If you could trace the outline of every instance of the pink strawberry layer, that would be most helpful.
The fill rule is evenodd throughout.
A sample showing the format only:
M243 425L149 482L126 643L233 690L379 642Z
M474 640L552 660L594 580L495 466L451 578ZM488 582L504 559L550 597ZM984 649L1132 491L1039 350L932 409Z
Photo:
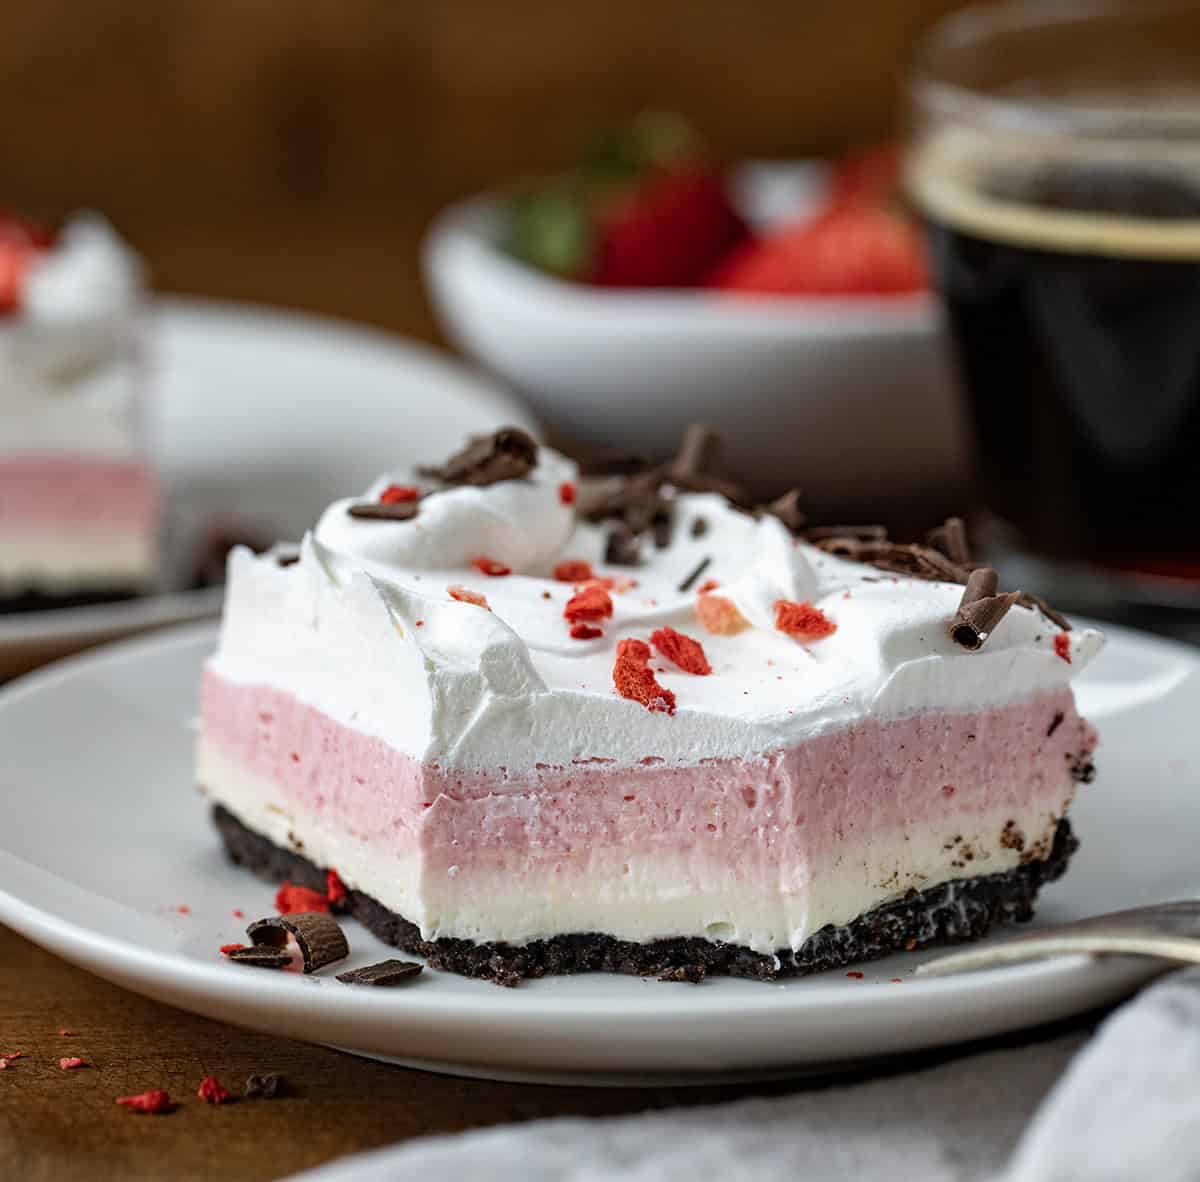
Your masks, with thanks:
M137 460L37 455L0 458L0 532L10 536L22 533L33 533L70 526L76 532L105 532L117 529L149 534L156 529L159 497L156 480L148 466Z
M1071 762L1094 746L1096 736L1076 713L1070 689L972 714L929 713L891 721L866 720L756 761L713 761L690 767L662 767L651 755L631 770L589 760L573 766L457 771L419 762L275 689L227 681L210 669L203 683L200 768L206 790L252 826L263 807L289 819L287 832L343 861L341 876L394 909L432 907L430 923L448 934L517 940L547 933L554 910L569 894L577 921L564 930L605 930L602 911L578 903L583 894L629 909L629 924L667 924L652 917L665 892L689 898L691 922L724 920L723 903L736 898L747 915L787 899L790 912L758 938L765 943L808 923L845 922L875 902L936 881L1006 869L1022 858L1041 857L1073 793ZM489 896L500 906L498 891L520 892L520 931L486 931ZM389 902L386 866L407 877L417 860L421 901L406 887ZM446 916L470 911L470 925L456 932ZM651 912L635 895L654 880ZM246 784L268 800L246 802Z

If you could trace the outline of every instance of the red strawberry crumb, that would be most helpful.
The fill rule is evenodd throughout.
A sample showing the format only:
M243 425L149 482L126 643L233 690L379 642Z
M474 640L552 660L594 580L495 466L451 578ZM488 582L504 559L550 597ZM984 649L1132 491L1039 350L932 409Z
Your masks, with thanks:
M0 1070L6 1070L8 1066L8 1060L0 1056Z
M389 484L380 495L379 502L385 504L408 503L418 500L421 492L416 487L393 484Z
M216 1077L209 1076L204 1078L200 1083L197 1094L200 1099L211 1104L222 1104L232 1098L232 1093L219 1082Z
M419 619L415 621L415 626L419 628L424 626L425 621L423 619Z
M581 583L595 578L592 567L588 562L581 560L566 560L556 565L553 572L554 580L570 583Z
M490 607L485 596L471 589L461 585L452 585L446 589L452 599L474 605L490 611Z
M624 795L622 799L626 802L631 802L635 800L635 795Z
M640 703L652 712L664 712L671 716L675 713L676 704L675 693L659 685L649 667L651 652L649 645L639 639L623 639L618 644L613 673L614 685L618 694L623 697Z
M231 953L242 949L246 946L241 943L236 942L220 945L219 950L222 955L228 956Z
M860 980L864 978L864 973L860 971L848 971L846 974L847 977L853 979Z
M712 673L712 669L700 642L668 626L664 626L651 634L651 643L661 655L672 662L685 672L697 675L708 675Z
M191 908L187 905L178 905L173 909L178 913L182 915L187 915L191 913Z
M232 916L239 919L244 917L244 911L239 908L232 910Z
M59 1065L61 1070L73 1070L88 1067L88 1063L82 1058L73 1056L71 1057L64 1057L59 1059Z
M800 603L781 599L775 602L775 628L802 642L813 642L824 638L836 632L837 625L820 610L807 601Z
M1056 655L1069 664L1071 663L1070 642L1070 638L1066 632L1059 632L1054 639L1054 648Z
M720 586L719 582L714 578L708 578L698 587L698 594L706 594L716 589Z
M597 638L603 636L603 629L586 623L578 623L571 626L569 634L571 638L581 640L588 640Z
M502 562L483 556L472 558L471 564L483 574L492 577L508 576L512 573L511 568Z
M7 1061L14 1061L23 1058L23 1052L18 1050L19 1051L9 1052L0 1057Z
M314 911L329 912L329 903L325 895L305 887L285 881L275 896L275 906L280 915Z
M564 617L569 623L590 622L597 622L611 617L613 613L612 599L607 590L599 586L592 585L580 590L568 600L563 613Z
M735 604L727 598L705 593L697 598L695 610L700 623L710 633L716 635L736 635L751 626Z
M637 580L629 577L618 577L610 580L606 580L610 585L610 589L622 594L638 586Z
M562 482L558 489L560 502L564 505L573 505L576 500L577 490L576 485L572 482Z
M115 1102L119 1105L125 1106L138 1113L162 1114L170 1112L174 1107L168 1092L161 1090L152 1090L137 1095L133 1095L117 1098Z
M889 983L903 983L902 978L891 978Z
M331 906L342 902L346 897L346 888L336 870L329 869L326 876L326 896Z

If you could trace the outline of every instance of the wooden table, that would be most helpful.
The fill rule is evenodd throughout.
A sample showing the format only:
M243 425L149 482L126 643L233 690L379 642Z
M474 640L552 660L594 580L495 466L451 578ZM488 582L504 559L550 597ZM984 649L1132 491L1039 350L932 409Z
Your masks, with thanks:
M24 1052L0 1074L0 1178L20 1182L81 1178L93 1182L128 1182L222 1178L232 1182L265 1182L352 1152L418 1136L557 1115L608 1115L785 1090L787 1084L669 1089L596 1089L495 1083L443 1076L386 1065L335 1051L237 1029L144 999L83 972L0 927L0 1053ZM287 1096L210 1107L195 1097L200 1080L211 1073L238 1094L250 1073L281 1072L289 1084ZM136 1115L114 1104L117 1096L163 1087L183 1104L168 1116ZM86 1058L89 1068L63 1072L57 1061L68 1054Z

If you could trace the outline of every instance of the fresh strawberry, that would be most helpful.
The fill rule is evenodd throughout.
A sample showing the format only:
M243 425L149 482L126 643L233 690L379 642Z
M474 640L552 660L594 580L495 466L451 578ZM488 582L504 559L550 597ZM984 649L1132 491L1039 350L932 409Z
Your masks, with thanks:
M690 162L656 173L635 189L615 199L597 215L590 279L598 285L613 287L683 287L695 285L728 250L747 238L747 227L730 202L722 176L705 165Z
M707 280L709 285L726 291L756 294L828 295L859 294L898 294L923 290L927 285L927 268L920 232L907 220L870 205L848 205L751 242L721 262Z

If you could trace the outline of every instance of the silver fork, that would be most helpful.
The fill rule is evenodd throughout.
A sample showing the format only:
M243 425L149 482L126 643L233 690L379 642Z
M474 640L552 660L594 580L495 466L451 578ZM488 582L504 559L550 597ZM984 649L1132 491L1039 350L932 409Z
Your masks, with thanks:
M1036 930L1004 940L975 946L934 959L919 966L915 972L922 977L936 977L991 968L1008 964L1068 955L1089 954L1111 954L1153 958L1179 964L1200 963L1200 900L1183 900L1130 909Z

